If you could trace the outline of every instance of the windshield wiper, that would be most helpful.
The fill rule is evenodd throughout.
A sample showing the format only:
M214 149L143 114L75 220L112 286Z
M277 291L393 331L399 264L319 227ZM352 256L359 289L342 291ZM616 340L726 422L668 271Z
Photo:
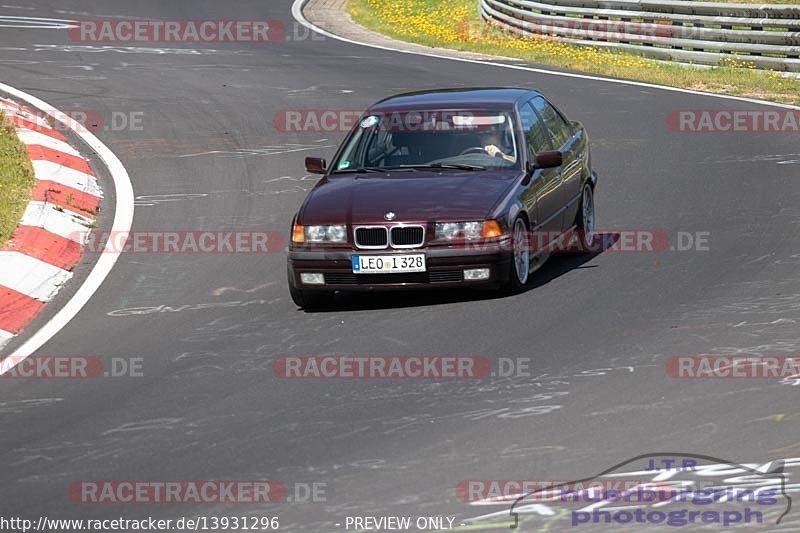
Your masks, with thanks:
M338 174L341 173L371 173L378 172L382 173L386 172L386 169L375 167L362 167L358 168L352 168L337 170L332 173Z
M411 168L393 167L358 167L360 168L345 169L334 171L333 174L348 173L387 173L395 171L408 171L412 170Z
M486 170L486 167L474 165L462 164L452 164L434 163L429 164L401 165L400 164L400 168L418 168L425 169L423 168L440 169L449 169L460 170L479 171Z

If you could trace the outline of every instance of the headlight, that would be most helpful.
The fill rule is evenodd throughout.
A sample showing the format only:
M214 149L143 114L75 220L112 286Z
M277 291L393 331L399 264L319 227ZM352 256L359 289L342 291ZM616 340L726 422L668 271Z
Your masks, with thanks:
M437 239L446 240L463 240L477 239L482 237L483 229L483 221L477 222L457 222L437 223L435 226L435 235Z
M316 243L345 243L347 239L345 225L326 225L324 226L305 226L305 242Z

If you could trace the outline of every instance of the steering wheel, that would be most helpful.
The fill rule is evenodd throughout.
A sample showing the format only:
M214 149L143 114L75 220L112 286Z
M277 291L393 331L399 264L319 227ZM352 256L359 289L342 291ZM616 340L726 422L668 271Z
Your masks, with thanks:
M474 146L476 147L471 147L467 148L460 153L459 155L465 155L469 153L475 153L479 152L485 154L487 153L485 149L484 148L479 146Z

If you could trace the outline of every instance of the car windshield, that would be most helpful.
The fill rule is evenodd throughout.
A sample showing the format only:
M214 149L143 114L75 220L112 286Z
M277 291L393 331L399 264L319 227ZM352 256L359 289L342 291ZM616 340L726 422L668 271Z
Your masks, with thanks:
M332 166L333 173L342 173L389 169L419 168L471 170L496 169L519 169L520 165L511 113L502 111L410 111L370 115L362 119L348 140L339 158Z

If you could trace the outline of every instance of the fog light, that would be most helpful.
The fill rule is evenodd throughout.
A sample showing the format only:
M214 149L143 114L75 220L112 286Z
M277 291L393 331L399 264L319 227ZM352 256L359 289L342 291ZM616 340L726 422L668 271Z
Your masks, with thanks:
M474 269L464 270L464 279L468 281L473 280L485 280L489 279L490 275L490 269L486 268L481 269Z
M301 273L300 276L301 282L306 285L324 285L324 275L321 273Z

